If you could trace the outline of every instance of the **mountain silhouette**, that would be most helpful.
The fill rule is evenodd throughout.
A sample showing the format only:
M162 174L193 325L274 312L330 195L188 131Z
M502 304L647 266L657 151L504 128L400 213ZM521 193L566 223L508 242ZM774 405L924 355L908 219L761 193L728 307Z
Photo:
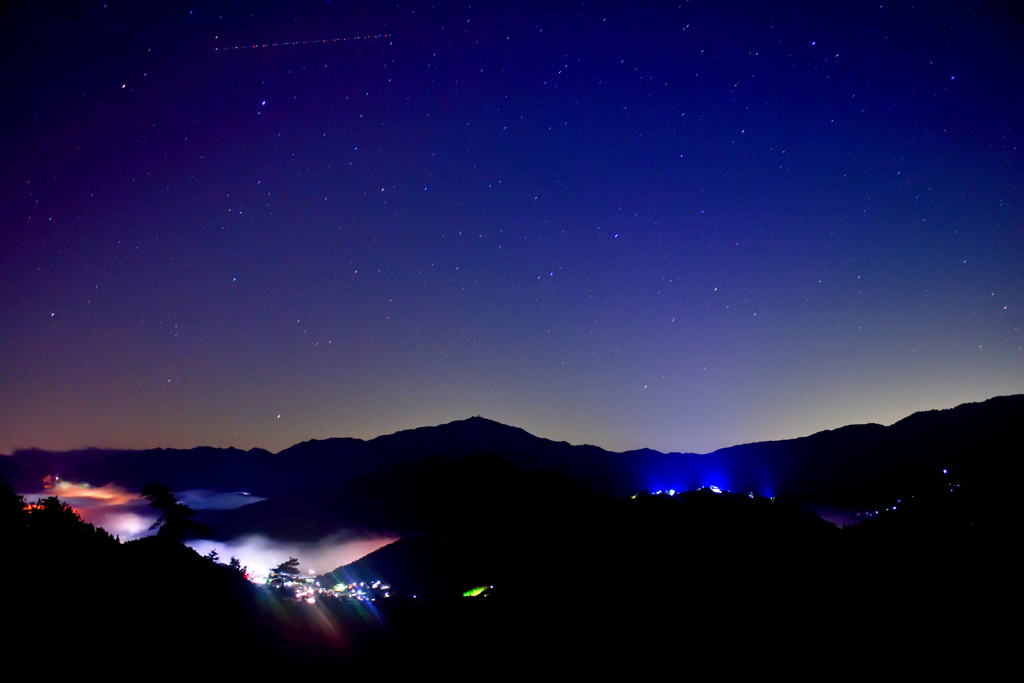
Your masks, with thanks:
M555 472L597 494L626 497L642 490L694 489L705 486L790 500L810 509L875 510L913 492L909 490L926 475L945 469L956 472L998 472L1015 467L1024 430L1024 394L939 410L916 413L888 427L874 424L848 426L795 439L732 446L705 455L661 452L645 449L616 453L595 446L570 444L537 437L519 428L478 417L366 439L338 438L305 441L275 454L264 450L215 449L116 451L94 449L61 453L25 450L0 458L0 474L21 491L37 490L44 475L99 484L113 482L134 490L158 481L174 490L201 488L224 491L247 490L270 499L234 510L205 511L200 519L212 526L218 537L260 532L283 538L317 538L342 528L386 529L406 533L427 533L436 529L423 521L437 510L440 494L431 503L420 494L429 480L434 491L445 491L444 477L470 487L486 485L472 475L481 456L505 462L525 472Z

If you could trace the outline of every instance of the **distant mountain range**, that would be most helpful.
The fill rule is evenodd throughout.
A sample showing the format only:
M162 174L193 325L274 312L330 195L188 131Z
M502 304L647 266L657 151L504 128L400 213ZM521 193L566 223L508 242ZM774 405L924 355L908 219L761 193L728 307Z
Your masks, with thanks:
M941 470L997 473L1017 465L1024 433L1024 395L1013 395L943 410L918 412L888 427L875 424L849 426L796 439L740 445L704 454L663 453L647 449L617 453L587 445L576 446L534 436L523 430L479 417L364 440L345 438L305 441L282 451L201 448L124 451L92 449L60 453L26 449L0 458L0 474L19 491L39 490L43 476L52 475L96 485L115 483L133 491L155 481L175 490L249 491L269 499L234 510L206 511L203 516L221 539L254 531L285 538L316 538L343 528L385 529L405 534L435 531L442 498L476 486L486 490L497 460L510 472L547 473L598 495L627 496L642 490L694 489L704 486L787 499L808 509L869 510L892 503L923 477Z

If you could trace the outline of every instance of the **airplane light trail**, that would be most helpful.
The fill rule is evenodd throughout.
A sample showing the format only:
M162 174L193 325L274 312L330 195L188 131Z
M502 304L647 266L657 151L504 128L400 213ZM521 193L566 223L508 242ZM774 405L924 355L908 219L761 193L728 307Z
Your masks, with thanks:
M221 51L286 46L292 46L312 44L328 43L367 39L373 39L389 37L393 34L378 34L371 35L319 40L288 42L269 44L263 44L245 45L229 47L222 47L214 48L214 51Z

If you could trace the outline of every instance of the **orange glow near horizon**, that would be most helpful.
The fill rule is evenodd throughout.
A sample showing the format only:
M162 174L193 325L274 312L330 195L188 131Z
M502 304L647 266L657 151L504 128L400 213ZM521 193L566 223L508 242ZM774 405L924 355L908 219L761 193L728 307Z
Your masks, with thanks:
M94 501L99 504L116 506L139 502L139 495L129 492L114 484L108 484L98 487L94 487L87 483L81 483L64 480L47 476L43 482L46 493L62 499L84 499Z

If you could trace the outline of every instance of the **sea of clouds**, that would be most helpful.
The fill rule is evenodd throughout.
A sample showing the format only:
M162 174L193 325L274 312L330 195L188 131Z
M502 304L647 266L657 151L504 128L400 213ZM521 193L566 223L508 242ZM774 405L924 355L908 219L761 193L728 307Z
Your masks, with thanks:
M355 533L348 530L341 530L315 542L292 542L255 535L226 540L197 539L186 543L202 555L216 551L221 562L227 562L234 556L249 569L250 576L255 579L265 577L272 568L292 557L298 558L303 572L320 574L352 562L396 540L396 536ZM28 503L47 496L56 496L72 506L84 521L104 529L124 542L155 534L156 530L151 528L159 515L149 507L149 502L137 493L112 484L93 486L87 483L55 479L47 481L45 491L22 494ZM221 492L203 489L174 492L177 499L195 510L221 510L234 509L266 499L246 492Z

